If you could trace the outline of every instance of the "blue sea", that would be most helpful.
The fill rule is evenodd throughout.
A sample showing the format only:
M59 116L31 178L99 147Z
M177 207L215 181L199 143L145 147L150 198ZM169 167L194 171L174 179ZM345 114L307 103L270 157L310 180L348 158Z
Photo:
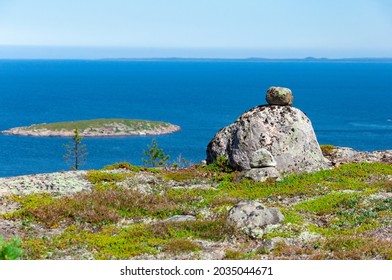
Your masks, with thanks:
M304 111L312 121L319 143L346 146L365 151L392 149L392 63L379 61L374 62L358 61L255 61L138 61L116 60L0 60L0 130L40 123L105 118L118 118L141 119L170 122L181 126L182 130L174 134L151 137L90 138L83 139L89 153L83 169L97 169L115 162L128 161L136 165L142 165L142 152L154 138L174 162L180 155L195 164L206 158L206 146L219 129L231 123L244 112L253 107L265 103L265 92L271 86L291 87L294 95L294 106ZM69 169L63 158L65 151L64 146L70 139L49 137L27 137L0 135L0 177L58 171Z

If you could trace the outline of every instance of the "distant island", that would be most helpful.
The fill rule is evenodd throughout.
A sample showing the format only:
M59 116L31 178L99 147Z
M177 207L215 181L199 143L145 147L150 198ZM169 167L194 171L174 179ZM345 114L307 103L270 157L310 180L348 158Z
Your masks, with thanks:
M63 137L70 137L74 135L74 130L77 128L81 136L86 137L132 136L159 135L172 133L180 130L180 127L169 123L143 120L123 119L95 119L93 120L81 120L77 121L35 124L30 126L18 127L12 128L8 130L1 131L2 134L12 135L29 136Z
M363 57L341 58L314 57L294 58L271 58L255 57L233 58L204 58L182 57L162 57L140 58L127 58L104 58L98 60L105 61L140 61L147 62L151 61L156 62L156 61L167 62L269 62L267 63L274 62L320 62L343 63L392 63L392 57Z

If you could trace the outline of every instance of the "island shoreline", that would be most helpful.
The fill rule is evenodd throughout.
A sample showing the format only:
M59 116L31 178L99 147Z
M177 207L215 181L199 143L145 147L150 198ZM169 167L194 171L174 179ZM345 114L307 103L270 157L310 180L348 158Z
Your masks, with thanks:
M148 128L136 128L128 126L121 122L124 120L120 120L116 121L111 121L106 124L99 126L93 126L82 129L78 128L80 136L92 138L120 137L141 136L154 136L170 134L181 130L180 126L168 123L148 121L143 121L149 124L154 124L154 127ZM38 124L29 126L17 127L6 130L0 131L0 134L12 136L44 137L55 137L68 138L74 136L74 129L71 130L63 128L59 129L49 129L45 127L40 127L48 124ZM77 127L75 124L75 130Z

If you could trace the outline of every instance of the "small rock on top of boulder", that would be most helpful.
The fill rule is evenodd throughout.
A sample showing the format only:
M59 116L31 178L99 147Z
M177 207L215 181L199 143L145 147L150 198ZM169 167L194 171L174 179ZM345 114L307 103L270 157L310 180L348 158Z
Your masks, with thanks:
M266 100L269 105L279 105L283 106L292 105L293 101L293 95L290 89L288 88L281 87L277 87L273 86L268 89L267 92L266 96Z

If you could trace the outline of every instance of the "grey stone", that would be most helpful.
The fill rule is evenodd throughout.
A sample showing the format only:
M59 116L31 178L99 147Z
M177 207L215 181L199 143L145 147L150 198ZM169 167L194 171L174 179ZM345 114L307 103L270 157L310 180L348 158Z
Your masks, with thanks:
M261 148L253 153L250 160L250 166L251 168L268 167L275 167L277 164L275 160L270 152L264 148Z
M232 124L220 130L209 143L207 147L207 164L213 163L217 157L222 156L226 157L230 166L238 170L247 170L251 168L250 164L253 154L258 150L263 148L270 152L276 162L276 168L279 173L304 172L312 172L324 169L329 168L329 163L324 157L322 153L312 126L311 122L303 112L296 108L289 106L258 106L244 113Z
M188 221L192 221L196 220L196 217L191 215L176 215L174 216L164 220L163 222L179 222Z
M272 167L266 167L262 168L253 168L251 169L246 171L244 175L245 178L248 178L258 182L262 182L268 179L268 178L272 178L277 180L281 180L282 179L279 173L276 168Z
M254 238L260 238L263 236L264 230L268 225L281 223L284 219L284 216L280 212L278 208L271 208L267 207L256 201L243 200L237 203L229 212L227 220L228 222L241 230L246 234Z
M267 103L271 105L279 105L284 106L291 105L293 102L293 96L291 91L289 88L279 87L271 87L267 90L266 99Z

